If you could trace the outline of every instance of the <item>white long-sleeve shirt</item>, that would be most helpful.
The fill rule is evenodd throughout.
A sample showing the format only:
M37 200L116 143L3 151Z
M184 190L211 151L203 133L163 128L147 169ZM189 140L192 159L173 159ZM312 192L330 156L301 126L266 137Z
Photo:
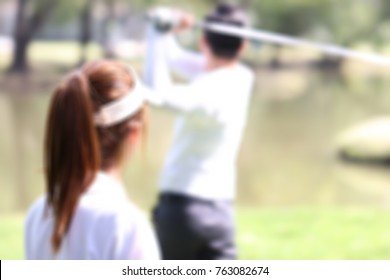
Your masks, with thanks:
M210 71L205 70L205 58L201 55L181 49L171 34L162 34L152 28L148 29L148 43L145 72L145 82L156 90L151 104L172 110L179 113L175 127L173 143L166 159L160 181L161 192L170 192L188 195L206 199L231 200L235 198L236 170L236 158L246 121L248 104L254 81L254 75L248 68L241 64L225 67ZM191 81L187 84L173 84L169 72L170 68Z
M160 256L156 239L154 233L145 216L136 206L129 202L122 185L114 179L100 171L93 183L86 192L81 196L72 219L70 227L62 242L58 253L54 253L51 246L51 241L54 225L54 219L50 212L46 216L46 197L40 198L30 209L25 222L25 259L95 259L99 260L114 259L138 259L157 260Z

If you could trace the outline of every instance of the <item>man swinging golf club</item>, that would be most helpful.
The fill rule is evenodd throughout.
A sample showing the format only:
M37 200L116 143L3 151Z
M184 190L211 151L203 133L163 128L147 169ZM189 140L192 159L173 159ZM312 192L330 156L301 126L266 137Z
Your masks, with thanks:
M247 42L242 38L204 30L200 43L201 54L182 49L176 42L173 34L191 27L193 23L191 15L178 11L161 9L154 11L167 16L172 24L164 24L152 21L148 30L147 52L145 72L145 82L156 91L150 100L153 105L169 109L178 113L173 142L163 168L160 184L160 196L154 212L154 220L164 259L235 259L237 255L235 243L234 203L236 179L236 159L246 121L247 109L255 77L250 70L239 62L239 58ZM232 5L221 4L216 7L214 11L205 17L205 22L215 23L243 27L247 25L246 17L240 9ZM173 84L169 72L170 68L190 81L186 84Z

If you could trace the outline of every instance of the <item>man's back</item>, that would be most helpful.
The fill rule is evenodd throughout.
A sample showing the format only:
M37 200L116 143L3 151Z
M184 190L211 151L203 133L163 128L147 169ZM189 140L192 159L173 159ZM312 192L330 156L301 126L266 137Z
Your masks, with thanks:
M235 165L237 153L245 124L248 104L253 83L253 73L246 67L239 64L218 69L200 74L189 86L196 92L199 104L208 104L188 114L183 114L177 119L173 143L165 163L160 184L162 191L192 195L198 197L212 199L233 199L235 192Z

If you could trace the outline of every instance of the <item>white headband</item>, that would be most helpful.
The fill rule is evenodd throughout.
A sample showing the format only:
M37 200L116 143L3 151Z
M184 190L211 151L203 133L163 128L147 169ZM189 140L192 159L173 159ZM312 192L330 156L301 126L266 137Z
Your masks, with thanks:
M134 86L125 96L107 104L106 104L100 108L99 112L95 113L94 117L94 121L97 126L101 126L106 127L111 126L117 124L133 115L141 109L145 102L146 96L144 89L140 82L136 73L133 68L129 67L129 70L133 78L134 82Z

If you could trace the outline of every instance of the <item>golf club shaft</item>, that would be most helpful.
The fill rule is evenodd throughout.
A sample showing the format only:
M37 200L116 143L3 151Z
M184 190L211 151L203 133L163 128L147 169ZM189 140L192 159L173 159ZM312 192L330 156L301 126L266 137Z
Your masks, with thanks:
M257 30L214 23L205 23L197 23L196 26L203 29L228 35L232 35L242 37L250 40L267 42L296 47L302 47L314 49L330 55L347 58L355 59L383 66L390 65L390 57L376 54L355 51L335 45L316 43L301 39L298 39L293 37L271 32Z

